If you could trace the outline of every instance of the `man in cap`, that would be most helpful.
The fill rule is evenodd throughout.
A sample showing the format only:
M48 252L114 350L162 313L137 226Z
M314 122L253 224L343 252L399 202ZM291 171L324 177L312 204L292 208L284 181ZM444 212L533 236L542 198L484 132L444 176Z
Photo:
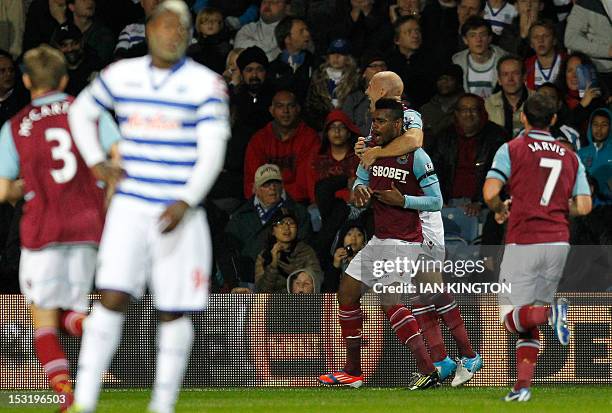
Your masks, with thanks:
M281 208L285 208L293 212L298 221L298 239L306 239L310 235L311 229L309 215L305 207L295 202L284 190L283 179L280 168L274 164L265 164L260 166L254 174L253 185L253 195L232 214L225 230L227 243L224 249L227 253L219 259L219 266L224 276L226 284L234 286L240 281L247 283L254 283L255 258L264 248L269 228L272 224L271 219Z

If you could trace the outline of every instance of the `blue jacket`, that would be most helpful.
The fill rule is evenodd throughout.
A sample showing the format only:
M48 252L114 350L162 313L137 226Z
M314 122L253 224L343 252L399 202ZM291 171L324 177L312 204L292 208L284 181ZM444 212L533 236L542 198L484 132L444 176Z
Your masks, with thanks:
M593 177L597 183L595 205L612 205L612 112L605 108L599 108L594 111L589 120L587 135L589 145L579 150L578 154L586 169L587 174ZM611 126L608 132L608 137L604 140L601 148L597 149L593 143L592 128L592 120L595 115L606 116L610 120Z

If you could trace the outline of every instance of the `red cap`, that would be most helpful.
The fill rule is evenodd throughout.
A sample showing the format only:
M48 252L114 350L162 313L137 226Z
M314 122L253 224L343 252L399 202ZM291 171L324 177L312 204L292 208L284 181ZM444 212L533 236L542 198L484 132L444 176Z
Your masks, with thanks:
M339 109L335 109L330 111L325 120L324 130L327 131L330 124L336 121L340 121L346 126L348 130L357 135L360 135L360 131L358 127L352 122L346 113Z

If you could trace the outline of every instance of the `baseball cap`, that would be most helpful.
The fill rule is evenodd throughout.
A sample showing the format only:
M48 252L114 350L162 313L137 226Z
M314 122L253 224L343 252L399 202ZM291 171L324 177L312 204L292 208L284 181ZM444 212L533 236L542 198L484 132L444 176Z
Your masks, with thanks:
M51 44L59 45L66 40L75 40L80 41L82 37L82 33L78 27L71 23L67 23L56 28L51 38Z
M327 50L327 54L331 54L335 53L344 55L348 55L350 52L350 47L349 42L345 39L341 38L337 38L331 42Z
M257 169L255 173L255 186L259 187L271 180L276 180L282 182L282 175L280 170L278 166L274 164L264 164Z

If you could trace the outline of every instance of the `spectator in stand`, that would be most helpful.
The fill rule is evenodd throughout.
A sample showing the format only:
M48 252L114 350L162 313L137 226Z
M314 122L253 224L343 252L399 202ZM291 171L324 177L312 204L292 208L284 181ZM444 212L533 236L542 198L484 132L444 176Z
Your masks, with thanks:
M252 193L253 177L257 168L266 163L273 163L279 166L283 175L284 188L295 201L312 204L315 200L310 198L306 181L306 174L311 153L318 151L320 145L320 141L315 130L306 125L300 118L300 106L294 93L287 90L278 90L274 96L269 110L273 120L253 135L247 147L245 160L244 189L244 194L246 198Z
M25 13L23 0L7 0L0 2L0 50L7 50L14 58L18 58L22 52L23 37L25 29Z
M253 46L257 46L263 50L266 54L268 61L273 61L281 52L275 36L274 31L279 22L288 14L289 5L287 0L262 0L259 11L261 16L258 21L245 25L237 32L234 43L234 47L241 48L247 48Z
M526 79L526 86L531 90L535 90L539 86L545 83L554 83L558 77L563 62L567 57L565 53L557 51L557 42L554 29L552 22L545 20L539 20L532 25L529 30L529 40L531 48L535 51L535 55L525 59Z
M134 57L138 57L146 55L148 51L145 35L145 21L151 14L161 0L139 0L145 16L136 23L129 24L123 29L119 35L117 43L114 52L114 56L116 60L124 58Z
M225 236L222 240L227 243L221 250L227 252L218 257L219 265L226 284L231 288L237 286L239 282L254 283L254 271L256 257L265 247L269 231L273 222L272 218L282 209L289 211L296 217L299 228L297 238L301 240L308 240L311 234L310 217L305 207L297 203L284 191L282 177L280 170L277 165L265 164L258 168L255 174L253 194L235 211L231 215L225 230Z
M567 106L565 105L562 93L556 85L552 83L546 83L538 87L537 92L545 95L553 99L557 105L557 120L554 125L549 128L551 135L557 139L558 141L565 142L570 146L572 151L577 151L586 144L586 138L582 137L578 131L566 123L568 113Z
M255 264L255 285L257 293L282 293L287 291L288 279L290 274L308 267L311 271L315 285L321 285L323 275L315 251L308 245L297 237L298 231L298 218L290 212L281 210L272 219L272 223L267 244L257 257Z
M234 0L230 1L224 0L190 0L193 4L192 9L196 14L206 7L217 8L225 17L225 25L234 33L243 26L258 19L258 6L254 0Z
M365 92L369 84L372 77L379 72L388 70L385 58L379 53L374 52L366 52L362 57L361 70L362 74L360 80L360 87L347 96L342 107L342 111L347 114L353 123L359 127L361 137L369 134L371 122L371 116L369 107L370 103L368 97Z
M518 15L517 11L514 5L505 0L486 0L485 3L484 14L484 18L490 25L494 34L499 36L503 31L505 26L509 25Z
M522 128L520 116L523 110L523 105L525 101L530 93L525 85L525 75L523 62L520 57L512 55L506 55L499 60L497 66L498 80L501 87L500 91L492 95L485 100L485 106L489 120L504 128L507 134L512 137L516 136Z
M326 255L335 234L339 227L348 217L350 210L348 205L350 194L350 189L354 181L359 159L355 154L353 148L359 134L359 130L341 110L335 109L328 114L322 134L323 140L320 150L312 155L307 173L307 181L310 198L316 200L322 220L322 226L317 238L317 251L320 257Z
M461 39L459 27L457 1L455 0L432 0L427 2L420 16L420 21L422 28L424 44L424 48L430 51L440 64L445 65L450 61L453 54L465 48L465 45Z
M348 221L343 224L336 234L336 238L332 245L331 250L332 259L331 264L326 266L323 287L323 292L330 293L336 293L338 290L340 278L350 262L353 258L365 245L368 240L367 233L364 226L358 221Z
M2 125L9 119L22 109L29 101L29 95L21 83L21 76L19 75L18 68L9 52L0 49L0 125Z
M446 205L453 207L463 207L467 215L478 216L483 208L482 189L486 175L490 168L497 149L508 140L508 135L501 127L488 120L483 99L476 95L468 93L460 97L457 103L453 125L435 138L430 151L440 183L442 194Z
M69 81L65 89L66 93L73 96L77 96L93 79L102 66L96 55L88 49L83 50L83 40L81 31L72 22L59 27L53 35L50 44L62 52L66 60Z
M433 137L438 135L452 124L456 102L464 92L462 87L463 81L463 74L460 66L453 64L448 64L439 71L436 82L437 94L427 103L421 107L420 112L422 116L423 123L424 147L428 149L433 140Z
M406 16L412 16L418 19L420 18L422 8L420 0L397 0L396 3L389 6L389 17L392 24L394 24L398 18Z
M69 9L72 13L72 21L79 29L83 35L83 47L94 52L98 60L104 66L111 62L115 45L114 36L111 30L95 18L96 6L96 0L66 0Z
M348 1L336 1L336 9L335 18L328 41L339 38L347 39L352 46L352 53L355 58L359 59L365 51L376 50L385 50L389 43L392 34L388 28L388 10L384 1L366 0L352 0Z
M223 76L227 83L231 94L242 82L242 77L239 69L237 63L237 59L239 55L244 49L235 48L230 51L226 57L225 68L223 72Z
M43 43L49 43L52 35L57 28L67 22L67 11L66 0L34 0L28 9L23 40L23 52L36 47Z
M587 136L589 145L579 150L578 153L586 169L587 174L593 177L596 183L594 205L612 205L612 112L605 108L598 108L591 115L587 132Z
M282 19L275 29L275 34L277 42L281 52L275 60L270 63L268 74L268 78L275 87L280 88L291 88L295 91L299 101L304 104L310 82L311 76L319 65L318 60L310 51L311 45L311 37L309 29L305 21L297 17L289 16Z
M187 55L199 63L220 74L225 70L226 58L232 48L230 43L231 35L224 23L224 17L220 10L212 8L205 8L198 12L195 22L195 37L196 43L191 44L187 51Z
M344 39L337 39L332 41L327 51L326 61L313 74L306 101L306 117L310 125L321 131L325 117L332 109L342 107L347 97L359 87L359 75L354 58L350 54L350 49L348 41Z
M321 277L317 277L313 271L307 268L302 268L291 273L287 278L287 292L293 294L304 294L321 293Z
M565 98L565 102L569 110L566 122L580 132L581 136L586 136L586 132L588 125L588 120L591 114L596 108L604 106L608 97L607 90L602 88L598 78L581 93L578 80L577 69L579 65L589 65L594 66L590 58L584 54L579 52L572 52L563 63L556 83L563 92Z
M430 100L434 94L435 80L435 67L437 63L433 59L433 55L422 48L422 39L421 28L418 19L413 16L404 16L397 19L394 25L394 40L396 47L387 59L389 70L398 74L404 84L404 97L408 102L408 107L418 108Z
M540 18L541 13L544 7L544 2L537 0L517 0L516 7L518 14L509 24L504 24L504 29L500 36L494 37L494 43L498 45L505 50L511 53L518 55L523 58L527 57L532 52L530 47L529 38L530 27L537 22Z
M507 53L497 46L491 44L492 34L489 24L483 19L479 17L470 17L462 26L461 31L464 41L468 49L457 53L453 56L452 61L463 69L463 87L465 91L480 96L484 99L491 95L497 83L497 73L496 66L499 59Z
M252 193L243 196L245 155L247 146L253 134L266 125L271 119L270 108L273 92L266 80L268 61L266 55L260 48L253 46L241 52L236 60L242 82L238 87L231 88L230 105L231 116L232 138L228 143L224 167L208 198L215 199L218 207L229 213L239 205L243 199L248 198Z
M577 0L575 3L567 20L567 25L565 33L565 46L575 52L582 52L591 58L601 76L601 80L605 84L608 91L612 90L612 3L609 1L593 0Z

